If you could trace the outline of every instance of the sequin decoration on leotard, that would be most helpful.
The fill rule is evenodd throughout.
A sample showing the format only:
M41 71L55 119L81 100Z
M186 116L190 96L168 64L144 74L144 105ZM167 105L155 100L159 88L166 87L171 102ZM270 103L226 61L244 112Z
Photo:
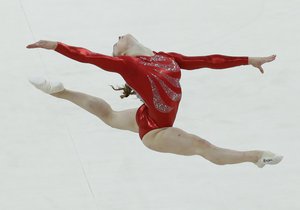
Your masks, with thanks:
M179 101L181 98L181 94L177 93L168 87L159 77L151 73L151 74L159 83L162 87L164 91L172 101Z
M163 56L159 55L155 54L157 55L152 56L150 60L151 62L154 61L154 62L161 61L159 62L163 61L166 61L166 58Z
M173 60L172 59L170 64L166 64L154 63L153 62L165 61L167 59L163 56L157 55L155 55L151 57L150 60L148 58L144 57L140 57L141 60L140 63L146 66L148 66L160 68L164 69L168 71L176 72L180 71L180 68L177 63Z
M154 71L158 73L162 76L171 84L175 87L179 88L181 87L179 81L179 79L177 78L175 78L163 73L162 71L155 69L153 69Z
M167 105L166 104L162 99L160 95L157 87L153 80L151 79L149 75L147 75L148 79L150 82L153 95L153 101L155 108L159 111L164 113L168 113L168 112L172 111L173 107L171 107Z

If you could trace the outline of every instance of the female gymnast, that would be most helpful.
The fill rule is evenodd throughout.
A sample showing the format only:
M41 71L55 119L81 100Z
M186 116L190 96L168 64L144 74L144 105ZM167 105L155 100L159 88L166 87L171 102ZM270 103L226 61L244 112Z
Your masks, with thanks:
M181 76L181 69L191 70L202 68L223 69L243 65L251 65L259 69L261 73L264 73L262 66L265 63L275 60L276 55L265 57L238 57L221 55L195 56L186 56L178 53L170 52L156 52L151 50L143 45L135 38L130 34L119 36L119 40L113 46L113 56L109 56L93 52L81 47L70 46L61 42L41 40L35 43L28 45L27 48L41 48L55 51L63 55L80 62L93 64L104 70L120 74L126 82L124 93L121 97L126 97L131 94L135 94L140 98L143 103L139 108L120 111L113 110L109 104L101 98L97 98L80 92L66 89L61 82L38 77L32 77L29 80L35 87L52 96L70 101L95 115L108 125L114 128L131 131L138 133L144 145L150 149L160 152L189 156L194 155L199 155L217 165L234 164L246 162L251 162L261 168L268 164L274 165L278 163L282 160L283 156L277 155L269 151L254 150L252 151L237 151L218 147L196 135L188 133L178 128L173 127L173 125L181 98L181 89L179 81Z

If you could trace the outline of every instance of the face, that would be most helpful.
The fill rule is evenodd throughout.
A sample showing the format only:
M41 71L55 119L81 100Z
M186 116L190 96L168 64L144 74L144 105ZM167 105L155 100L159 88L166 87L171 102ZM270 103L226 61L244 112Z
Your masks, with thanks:
M122 55L132 46L138 42L131 34L125 34L127 35L119 36L118 39L119 39L117 43L113 45L113 56L118 56Z

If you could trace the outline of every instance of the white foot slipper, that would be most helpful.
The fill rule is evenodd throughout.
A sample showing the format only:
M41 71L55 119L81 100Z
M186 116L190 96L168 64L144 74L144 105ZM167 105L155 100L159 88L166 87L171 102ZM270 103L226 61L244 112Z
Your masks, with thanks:
M59 92L65 89L62 83L58 81L54 81L48 80L42 77L30 77L29 80L30 83L34 85L37 89L39 89L44 92L48 94L51 94Z
M283 158L283 156L277 155L271 152L267 151L265 151L260 159L255 164L260 168L264 167L267 164L274 165L279 163Z

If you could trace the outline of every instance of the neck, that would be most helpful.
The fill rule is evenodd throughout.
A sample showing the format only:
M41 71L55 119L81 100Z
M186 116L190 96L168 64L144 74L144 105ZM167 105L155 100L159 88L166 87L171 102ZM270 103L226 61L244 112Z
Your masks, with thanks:
M126 55L131 56L152 56L154 55L153 51L146 47L140 44L136 44L138 45L135 45L131 47L126 51Z

